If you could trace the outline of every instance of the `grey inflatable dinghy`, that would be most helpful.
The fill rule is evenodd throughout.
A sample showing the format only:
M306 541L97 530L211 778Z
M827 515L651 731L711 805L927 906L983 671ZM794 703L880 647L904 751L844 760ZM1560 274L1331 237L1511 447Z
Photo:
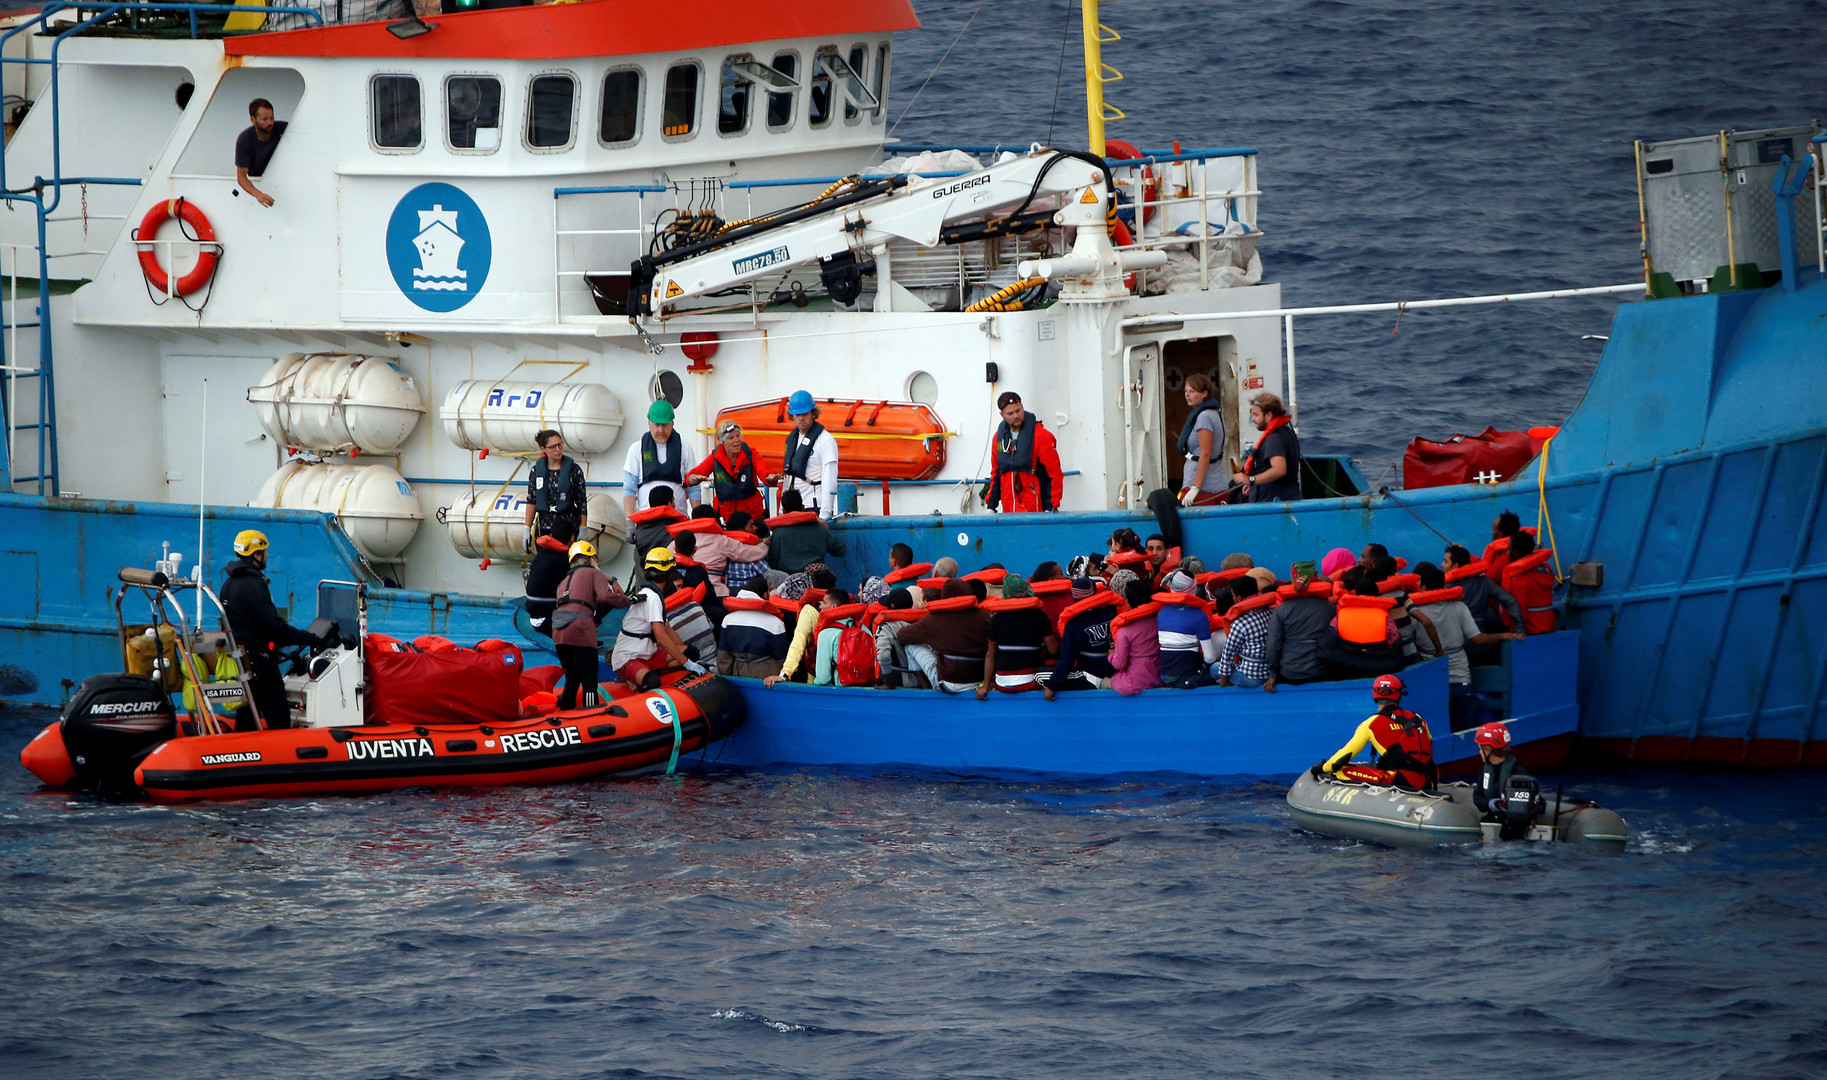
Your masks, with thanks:
M1487 823L1473 804L1473 785L1462 783L1443 784L1431 794L1333 779L1318 780L1303 772L1286 796L1292 817L1298 826L1320 834L1397 846L1429 846L1499 840L1504 828L1499 823ZM1511 832L1518 840L1560 840L1599 851L1622 852L1627 840L1627 828L1619 814L1594 804L1549 794L1535 796L1535 812L1518 821Z

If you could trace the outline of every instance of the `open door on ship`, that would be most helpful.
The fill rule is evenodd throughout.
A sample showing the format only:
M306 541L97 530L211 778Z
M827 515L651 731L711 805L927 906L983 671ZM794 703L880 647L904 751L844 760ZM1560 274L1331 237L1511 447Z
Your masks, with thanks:
M1193 480L1194 463L1187 462L1178 445L1179 436L1190 409L1185 396L1186 377L1202 372L1213 384L1225 430L1223 445L1216 447L1211 467L1228 476L1239 456L1238 401L1236 361L1237 347L1234 337L1223 336L1188 340L1174 340L1164 343L1160 403L1163 415L1159 437L1166 486L1179 489Z

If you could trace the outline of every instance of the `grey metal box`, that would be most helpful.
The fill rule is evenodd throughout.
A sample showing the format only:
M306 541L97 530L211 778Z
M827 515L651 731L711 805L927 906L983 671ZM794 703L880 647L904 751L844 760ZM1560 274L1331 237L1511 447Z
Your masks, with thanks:
M1812 126L1723 133L1714 135L1641 144L1640 165L1648 249L1653 269L1683 281L1711 278L1716 269L1732 263L1754 263L1764 271L1778 269L1780 263L1774 195L1771 186L1783 154L1800 163L1817 128ZM1799 262L1806 267L1817 262L1815 191L1811 182L1796 199L1794 221Z

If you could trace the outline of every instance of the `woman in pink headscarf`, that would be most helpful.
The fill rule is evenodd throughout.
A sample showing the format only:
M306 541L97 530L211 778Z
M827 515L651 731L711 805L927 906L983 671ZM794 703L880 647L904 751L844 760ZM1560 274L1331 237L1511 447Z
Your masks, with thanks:
M1353 553L1343 548L1335 548L1328 552L1321 561L1320 568L1322 575L1327 579L1336 582L1340 574L1356 565L1357 561Z

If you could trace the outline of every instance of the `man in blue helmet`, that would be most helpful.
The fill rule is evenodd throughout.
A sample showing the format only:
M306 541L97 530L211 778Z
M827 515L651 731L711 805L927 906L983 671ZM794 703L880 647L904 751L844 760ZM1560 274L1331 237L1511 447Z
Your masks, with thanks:
M789 397L787 411L795 426L786 436L782 470L767 477L768 482L782 484L782 492L798 490L805 505L825 519L831 519L835 510L839 461L836 440L818 421L820 413L810 393L800 389Z

